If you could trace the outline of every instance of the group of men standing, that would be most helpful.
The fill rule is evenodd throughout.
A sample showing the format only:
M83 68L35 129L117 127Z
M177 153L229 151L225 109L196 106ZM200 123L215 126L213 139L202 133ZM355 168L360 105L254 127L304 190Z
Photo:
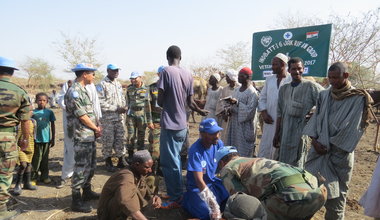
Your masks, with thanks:
M281 190L288 190L294 185L300 184L309 192L316 191L317 206L323 204L326 193L320 185L324 184L327 190L326 219L343 219L348 186L352 174L354 151L368 123L368 113L372 99L365 91L353 88L349 82L347 66L340 62L332 64L327 72L331 87L325 90L316 83L303 79L304 64L301 58L289 58L283 54L277 54L272 61L273 76L267 78L260 96L252 85L251 80L252 71L248 68L244 68L239 71L238 80L241 86L233 89L232 96L224 100L229 106L229 123L226 139L228 145L233 145L237 148L224 147L222 142L218 141L221 129L213 118L204 120L200 125L201 138L190 148L188 175L188 190L194 189L195 194L187 193L186 198L198 197L204 206L199 208L201 214L208 207L204 218L218 219L221 217L219 209L228 197L228 193L240 191L256 196L264 206L266 211L276 215L270 199L279 202L274 196ZM67 121L67 137L73 141L72 148L72 210L82 212L90 212L91 208L85 201L97 199L101 196L91 190L91 182L96 164L96 151L95 142L100 136L103 144L102 152L106 162L107 171L116 171L111 159L114 151L118 161L117 167L131 169L124 175L141 180L140 176L146 176L159 158L169 199L164 203L154 196L154 207L169 208L179 207L181 203L185 206L192 199L182 201L182 179L180 151L187 135L187 108L206 116L208 112L199 108L193 99L192 74L179 66L182 57L180 47L170 46L166 53L169 66L158 68L159 80L147 88L144 84L138 71L131 74L131 83L124 97L121 84L117 80L119 68L111 64L107 66L107 75L96 87L96 93L92 87L96 69L91 64L78 64L73 70L77 78L63 95ZM8 196L7 192L15 162L13 154L16 143L14 136L14 127L20 122L24 137L28 137L25 122L30 104L24 91L13 84L9 83L9 79L17 69L11 61L1 57L0 62L0 82L7 92L0 94L2 105L0 111L1 169L6 175L0 175L0 217L14 215L5 206ZM258 156L269 159L246 159L253 155L255 138L253 121L257 106L263 117L264 122L263 133ZM281 198L281 203L301 199L311 200L292 191ZM150 150L151 157L144 149L145 128L151 129ZM258 174L269 175L273 177L264 185L254 186ZM128 127L127 147L131 165L127 166L126 157L124 120ZM215 179L215 172L219 166L224 186ZM143 217L134 203L134 212L129 214ZM276 219L292 219L281 214ZM133 157L136 141L138 153ZM312 217L306 213L300 220ZM283 176L279 174L285 170L289 175ZM310 137L312 146L307 152ZM243 173L249 169L253 171L249 174ZM312 206L310 214L316 211ZM101 111L95 106L97 101ZM243 175L249 175L242 181ZM21 143L28 143L26 138ZM247 169L243 165L252 167ZM241 159L238 155L246 157Z

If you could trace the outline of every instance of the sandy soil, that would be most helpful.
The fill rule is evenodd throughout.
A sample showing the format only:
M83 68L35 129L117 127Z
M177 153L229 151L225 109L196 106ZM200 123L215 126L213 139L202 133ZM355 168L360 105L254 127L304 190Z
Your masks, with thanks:
M57 130L56 145L51 149L49 163L50 173L53 183L48 185L42 184L38 186L38 190L34 191L24 190L21 195L15 198L17 203L13 206L23 211L16 219L18 220L33 219L96 219L96 209L87 214L72 212L70 208L71 200L71 190L69 182L63 189L56 189L54 185L59 181L61 173L61 168L63 161L63 141L62 118L62 112L58 109L54 109L57 119L56 126ZM377 157L377 154L373 152L373 147L375 132L375 125L371 124L367 131L361 140L356 150L354 171L353 178L351 182L346 211L346 219L358 220L359 219L372 219L363 215L363 210L358 201L363 193L369 185ZM104 163L100 149L101 145L98 144L97 156L98 160L96 172L95 176L92 181L93 187L95 191L100 193L103 185L111 174L105 171ZM180 210L167 211L159 210L151 219L184 219L184 213ZM197 139L198 135L197 129L198 125L190 122L191 135L190 138L191 143ZM322 208L316 215L314 219L322 219L324 211ZM98 206L95 200L92 204L93 207ZM197 115L196 121L200 122L200 117Z

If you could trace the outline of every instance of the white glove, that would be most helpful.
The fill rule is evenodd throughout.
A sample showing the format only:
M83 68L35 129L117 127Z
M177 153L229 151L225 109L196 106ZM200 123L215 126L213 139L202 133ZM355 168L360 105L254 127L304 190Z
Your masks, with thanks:
M198 194L203 201L207 204L209 210L210 218L210 219L215 220L221 219L221 214L219 205L217 202L216 198L210 189L206 186L204 190L198 193Z

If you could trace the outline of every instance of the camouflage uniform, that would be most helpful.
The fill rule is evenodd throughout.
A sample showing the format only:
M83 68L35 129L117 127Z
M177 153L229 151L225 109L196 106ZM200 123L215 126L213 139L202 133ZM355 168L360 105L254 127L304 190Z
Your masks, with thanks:
M8 190L12 182L12 173L18 160L18 151L16 141L16 127L21 120L29 120L30 118L29 113L30 103L26 92L15 84L11 83L9 77L0 77L0 103L1 101L0 110L0 206L5 205L8 200L9 196Z
M159 157L160 151L159 149L160 145L159 141L160 135L161 126L160 128L161 107L159 107L157 103L158 94L157 81L149 86L149 90L150 100L151 110L152 120L154 127L154 129L149 131L149 143L150 145L149 150L152 156L152 158L155 162Z
M323 185L319 187L317 179L309 173L300 168L296 167L276 161L260 158L252 158L238 157L229 161L221 171L221 176L224 185L230 194L240 191L247 193L249 195L257 197L263 204L268 214L268 219L305 219L310 217L324 205L327 197L327 193L326 189Z
M123 122L124 120L124 114L119 114L116 110L120 107L125 107L126 105L125 97L122 95L123 91L120 83L116 79L112 82L107 76L96 86L99 96L102 113L102 118L101 123L103 127L102 142L103 146L102 151L104 158L112 157L112 149L114 149L116 157L121 158L125 153L125 147L124 143L125 139L125 130Z
M152 123L151 108L149 100L149 92L147 88L144 84L139 88L137 88L132 84L128 86L126 96L127 104L129 108L127 114L127 130L128 128L127 146L129 151L134 150L134 146L136 141L136 131L137 133L137 142L138 150L142 150L146 148L144 147L145 131L148 123Z
M86 89L80 83L76 82L69 89L65 95L64 100L65 100L67 115L67 125L68 137L74 139L74 160L75 158L74 173L72 179L72 189L79 190L77 189L89 187L96 165L96 157L95 134L93 130L85 126L79 119L80 116L87 115L95 125L96 121L92 103Z

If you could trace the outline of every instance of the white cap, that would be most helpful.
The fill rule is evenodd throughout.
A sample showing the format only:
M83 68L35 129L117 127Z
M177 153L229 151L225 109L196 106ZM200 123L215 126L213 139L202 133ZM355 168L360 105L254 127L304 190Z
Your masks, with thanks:
M238 75L237 71L236 71L232 69L228 69L226 72L227 76L233 81L238 81Z
M282 53L278 53L275 57L280 59L281 60L282 60L286 65L289 59L289 57Z

